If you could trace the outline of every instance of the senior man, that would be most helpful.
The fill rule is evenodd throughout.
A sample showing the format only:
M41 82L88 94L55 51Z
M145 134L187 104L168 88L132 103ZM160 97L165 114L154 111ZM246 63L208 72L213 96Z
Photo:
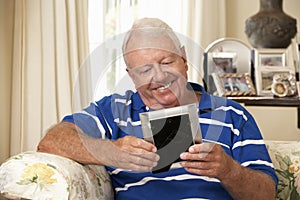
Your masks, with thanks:
M135 85L136 91L127 91L124 95L114 94L105 97L96 102L91 103L89 107L80 112L67 116L61 122L50 129L37 147L39 151L65 156L81 163L90 164L104 165L110 173L117 199L186 199L190 198L213 199L274 199L276 190L277 178L261 134L251 114L236 102L208 94L201 85L188 82L187 72L189 68L185 51L176 35L166 23L156 18L144 18L136 21L126 35L123 45L123 53L127 71ZM183 151L180 155L180 165L164 172L158 173L150 172L157 164L160 158L154 145L144 140L140 123L139 113L175 107L195 103L197 104L203 142L189 147L187 152Z

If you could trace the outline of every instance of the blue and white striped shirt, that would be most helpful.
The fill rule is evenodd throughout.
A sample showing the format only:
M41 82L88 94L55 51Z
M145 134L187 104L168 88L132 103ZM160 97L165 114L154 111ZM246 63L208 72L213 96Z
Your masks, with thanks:
M192 83L193 90L202 91L201 99L198 106L199 112L199 119L203 141L218 143L223 147L224 151L243 166L248 167L255 170L259 170L271 176L277 184L277 178L273 166L262 137L254 119L248 111L239 104L231 100L224 98L213 96L205 92L200 85ZM192 198L215 199L232 199L228 193L222 186L218 179L192 174L187 172L181 167L170 169L169 171L156 174L150 172L144 173L128 171L111 167L107 167L112 179L112 183L115 190L117 199L185 199ZM125 95L114 94L103 98L99 101L91 103L92 104L81 112L64 117L63 121L68 121L74 123L78 126L88 135L92 137L110 139L114 140L128 135L132 135L141 138L143 137L139 115L138 114L149 111L137 92L127 91Z

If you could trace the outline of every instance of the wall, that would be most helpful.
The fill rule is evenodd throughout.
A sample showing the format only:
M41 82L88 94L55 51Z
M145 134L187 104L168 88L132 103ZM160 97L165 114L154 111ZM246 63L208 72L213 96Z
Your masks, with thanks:
M13 42L12 41L13 29L12 25L13 19L13 11L14 1L8 0L0 0L0 45L0 92L0 109L1 113L0 118L0 163L6 159L9 155L9 139L10 125L9 121L10 115L10 103L11 101L10 92L9 88L11 87L10 79L11 81L11 74L12 54L12 46Z
M247 108L254 116L263 135L265 139L284 140L300 140L300 129L297 128L297 108L275 107L256 107L252 106ZM257 13L259 9L259 0L227 0L227 6L226 10L227 14L227 27L226 25L227 33L226 32L227 37L233 37L241 39L249 45L247 38L244 32L245 22L247 18ZM291 16L297 20L297 26L298 32L297 37L299 43L300 41L300 14L299 10L300 6L300 0L283 0L283 9L285 13Z
M297 108L289 107L262 107L250 106L252 107L247 107L248 111L253 115L265 139L274 140L296 140L300 141L300 129L297 128Z

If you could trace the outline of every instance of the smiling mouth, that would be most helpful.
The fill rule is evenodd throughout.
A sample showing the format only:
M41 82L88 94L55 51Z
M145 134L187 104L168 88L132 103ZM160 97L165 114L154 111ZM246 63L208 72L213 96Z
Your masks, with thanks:
M167 84L161 87L157 88L157 90L161 92L162 91L166 90L167 89L172 85L173 81L172 81Z

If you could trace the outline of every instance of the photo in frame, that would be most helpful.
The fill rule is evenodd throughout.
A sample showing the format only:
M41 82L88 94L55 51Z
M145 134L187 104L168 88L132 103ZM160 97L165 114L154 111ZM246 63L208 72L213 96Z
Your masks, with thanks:
M226 58L228 55L233 58L233 71L230 71L230 73L234 72L235 73L250 73L252 68L251 61L252 52L252 48L247 44L243 41L236 38L225 37L227 38L220 38L213 41L205 48L203 58L203 81L205 84L208 93L212 94L216 93L216 89L211 74L215 72L214 68L215 64L212 57L217 57L221 56Z
M212 66L209 68L211 69L210 73L235 73L237 69L236 67L237 53L235 52L211 52L210 55L212 63L211 62Z
M256 79L255 84L256 82L256 87L257 95L262 96L273 96L272 87L274 75L278 74L285 75L287 75L286 76L291 74L295 75L295 72L294 67L288 66L284 67L280 66L266 66L264 67L260 67L256 69L256 71L255 75Z
M255 96L256 94L256 90L249 74L247 73L225 73L221 74L213 73L212 76L219 96L226 96L224 97L231 96Z
M214 81L212 77L212 73L218 73L216 74L227 73L235 73L237 70L237 53L235 52L221 52L217 51L219 52L210 52L206 53L204 57L205 57L204 80L206 82L208 91L210 93L215 93L216 91Z
M273 48L275 49L255 49L255 68L259 67L268 66L274 66L278 67L279 66L283 67L287 66L288 61L287 60L287 49L277 49Z

